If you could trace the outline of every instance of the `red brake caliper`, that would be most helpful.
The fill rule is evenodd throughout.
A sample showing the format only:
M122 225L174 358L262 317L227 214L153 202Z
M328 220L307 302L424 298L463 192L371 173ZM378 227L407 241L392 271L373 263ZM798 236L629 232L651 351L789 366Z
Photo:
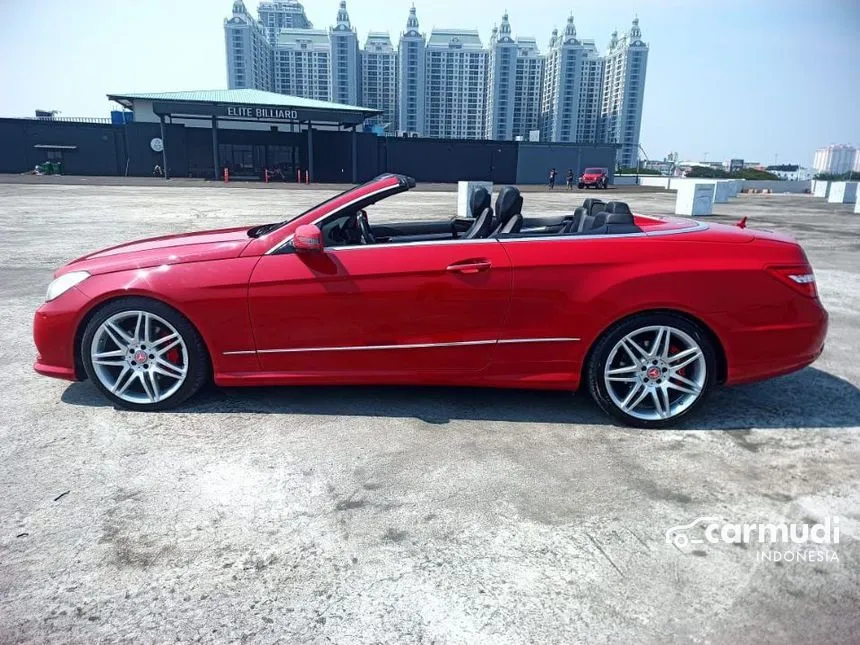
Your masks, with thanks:
M679 348L677 346L671 345L670 348L670 356L671 356L679 352ZM678 374L683 377L686 377L686 367L684 367L678 370Z

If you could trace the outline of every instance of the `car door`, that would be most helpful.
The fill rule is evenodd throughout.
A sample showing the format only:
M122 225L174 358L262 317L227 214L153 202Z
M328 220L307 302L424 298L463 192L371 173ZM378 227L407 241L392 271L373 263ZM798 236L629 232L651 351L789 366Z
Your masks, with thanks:
M250 315L262 371L295 373L392 374L416 371L465 372L480 370L488 364L509 308L511 284L510 260L498 240L457 240L439 242L358 245L327 248L320 252L297 252L287 247L283 253L262 256L252 275L249 288Z
M624 302L607 299L607 290L613 285L634 278L637 272L646 270L641 255L641 242L637 237L599 236L548 236L499 238L511 261L513 273L511 307L493 362L493 368L502 372L528 374L546 384L577 384L583 360L594 335L624 307Z

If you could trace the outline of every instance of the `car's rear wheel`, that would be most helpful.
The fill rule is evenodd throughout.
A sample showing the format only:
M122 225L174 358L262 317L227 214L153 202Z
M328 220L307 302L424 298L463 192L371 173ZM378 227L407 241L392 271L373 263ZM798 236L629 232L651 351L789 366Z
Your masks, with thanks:
M197 392L209 376L209 362L205 345L194 327L184 316L163 303L145 298L131 297L112 301L95 313L85 328L79 349L84 367L89 378L106 397L120 407L141 411L169 409L178 405Z
M583 183L579 183L578 186L578 187L580 190L585 188L585 185Z
M646 428L658 428L673 425L691 413L700 405L715 382L716 365L715 352L708 335L695 323L682 316L668 313L637 315L614 326L600 338L591 354L587 369L588 386L593 398L603 410L626 424Z

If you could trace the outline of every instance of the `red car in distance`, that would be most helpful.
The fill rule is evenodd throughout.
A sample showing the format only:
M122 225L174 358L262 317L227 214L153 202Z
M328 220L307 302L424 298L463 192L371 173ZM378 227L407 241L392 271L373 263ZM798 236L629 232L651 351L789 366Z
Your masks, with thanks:
M606 189L608 186L608 168L595 168L586 168L582 175L580 177L578 183L578 188L581 189L592 187L600 189Z
M459 385L589 391L600 407L625 423L645 427L672 425L692 412L715 385L751 382L798 370L814 361L822 351L828 318L818 298L812 270L801 247L781 234L678 218L633 215L625 203L590 200L568 215L532 216L515 187L502 188L492 209L488 192L480 190L473 196L471 218L420 219L412 209L402 222L375 221L373 204L414 187L412 178L389 174L347 191L283 222L142 240L92 253L59 269L35 318L36 372L67 380L89 379L113 404L136 410L164 410L182 404L209 379L222 386L363 384Z

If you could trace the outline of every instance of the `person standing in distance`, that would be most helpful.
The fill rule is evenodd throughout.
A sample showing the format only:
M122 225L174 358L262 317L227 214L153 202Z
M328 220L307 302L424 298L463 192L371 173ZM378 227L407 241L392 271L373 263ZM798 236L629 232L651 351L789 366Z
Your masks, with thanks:
M568 169L566 177L566 182L568 190L573 190L574 176L572 169Z
M554 167L550 169L549 176L549 189L552 190L554 189L557 172L555 168Z

